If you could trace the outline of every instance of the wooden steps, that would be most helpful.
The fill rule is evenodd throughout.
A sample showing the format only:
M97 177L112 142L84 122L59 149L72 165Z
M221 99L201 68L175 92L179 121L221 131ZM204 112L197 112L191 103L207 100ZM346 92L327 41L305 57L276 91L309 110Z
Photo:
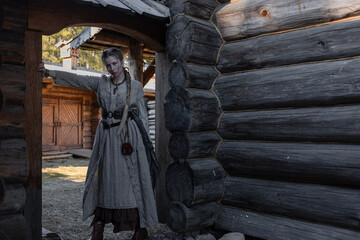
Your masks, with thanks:
M49 160L56 159L69 158L73 156L73 154L67 152L59 151L53 151L51 152L43 152L42 155L42 160Z

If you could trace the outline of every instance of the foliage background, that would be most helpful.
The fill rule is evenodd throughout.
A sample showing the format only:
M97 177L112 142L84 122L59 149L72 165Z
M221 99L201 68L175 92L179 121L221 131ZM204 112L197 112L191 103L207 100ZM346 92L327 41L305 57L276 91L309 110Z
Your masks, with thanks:
M42 55L43 61L47 61L57 63L62 63L62 59L60 57L60 48L56 48L55 45L62 40L69 40L74 37L86 27L68 27L63 29L59 32L52 35L48 36L43 35L42 40L42 46L43 50ZM101 58L101 51L91 51L79 50L79 56L77 66L100 71L106 71L102 63Z

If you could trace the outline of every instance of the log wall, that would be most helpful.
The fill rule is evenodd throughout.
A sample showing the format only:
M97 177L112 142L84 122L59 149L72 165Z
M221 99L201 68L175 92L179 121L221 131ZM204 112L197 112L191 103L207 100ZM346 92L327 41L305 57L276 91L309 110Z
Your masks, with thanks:
M28 113L34 114L32 117L35 122L41 115L41 110L37 111L36 99L38 86L34 85L30 85L27 79L31 79L35 76L29 72L29 68L34 67L38 56L34 50L35 46L31 50L29 43L35 44L38 34L30 34L26 31L27 25L27 1L11 1L5 0L0 2L0 123L0 239L12 239L16 240L25 239L41 239L41 232L35 232L31 225L41 224L41 193L37 192L35 193L40 199L40 203L33 203L31 209L26 205L26 200L29 196L29 189L39 188L41 192L41 175L40 178L40 187L36 173L32 172L39 165L34 161L41 162L41 157L37 159L38 154L36 141L29 145L28 137L31 133L35 140L39 133L41 138L41 130L37 133L38 129L30 129L31 124ZM25 59L27 58L31 61L30 65L25 66ZM27 51L32 51L32 56L30 60ZM27 218L26 214L31 212L31 218ZM40 51L41 54L41 42L39 43Z
M173 18L167 33L168 53L172 63L169 73L170 90L167 94L165 108L167 127L172 134L169 143L169 152L174 161L168 168L166 182L168 194L173 203L170 207L169 225L175 231L184 232L211 226L230 231L239 231L256 238L277 240L294 239L339 239L354 240L360 237L360 178L359 114L360 32L360 0L330 1L307 0L303 1L247 1L204 1L170 1L170 8ZM210 208L216 209L215 217L201 223L192 220L195 214L212 214Z

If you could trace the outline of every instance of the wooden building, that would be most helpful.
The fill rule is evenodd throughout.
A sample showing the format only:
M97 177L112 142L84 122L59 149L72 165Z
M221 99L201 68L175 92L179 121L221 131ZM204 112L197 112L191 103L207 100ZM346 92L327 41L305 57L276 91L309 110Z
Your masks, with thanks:
M351 240L360 239L360 126L358 121L360 114L360 91L359 84L360 62L360 0L330 1L308 0L304 1L286 0L192 1L170 1L171 22L168 26L166 48L172 63L169 75L171 90L167 93L165 109L167 129L172 132L168 150L175 161L167 168L166 187L172 202L169 211L169 225L174 231L184 232L210 226L230 231L238 231L255 238L274 240Z
M238 231L257 239L274 240L360 240L360 127L358 119L360 112L359 64L360 60L360 0L327 1L323 0L267 0L173 0L169 1L170 25L166 7L152 0L89 1L85 0L31 0L18 2L2 0L0 4L0 210L0 238L21 239L41 239L41 77L35 68L41 60L41 35L54 33L69 25L90 25L121 33L131 38L129 52L131 56L140 56L145 48L155 52L156 72L156 149L162 170L156 191L159 215L162 221L168 217L168 224L174 231L184 232L213 227L229 231ZM135 60L133 70L141 76L138 66Z
M0 0L0 7L0 239L41 239L41 218L42 206L41 202L42 100L48 101L48 107L58 111L71 111L76 112L74 118L79 119L80 103L87 108L94 102L87 93L82 92L83 96L88 96L82 99L71 97L80 93L70 89L57 89L48 82L44 83L44 98L42 98L42 77L36 69L38 65L42 60L42 35L49 35L55 33L68 26L96 26L126 36L130 46L128 53L132 58L131 74L137 79L142 79L142 72L143 49L148 49L156 53L156 62L166 62L165 45L165 26L169 19L168 8L159 2L150 0L93 1L81 0L66 0L62 1L52 0L22 0L18 1ZM80 135L63 144L79 145L81 139L89 137L89 125L86 125L86 135ZM166 65L162 64L157 69L157 82L164 82L166 69ZM80 130L80 123L70 126L58 121L67 131ZM49 97L54 90L63 95L61 99L55 100ZM94 113L87 109L84 114L87 119ZM161 105L159 109L158 113L161 113Z

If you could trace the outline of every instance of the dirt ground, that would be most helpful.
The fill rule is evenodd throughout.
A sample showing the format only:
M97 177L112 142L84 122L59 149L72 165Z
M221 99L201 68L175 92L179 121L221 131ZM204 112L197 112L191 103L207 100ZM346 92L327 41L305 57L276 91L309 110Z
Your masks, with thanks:
M82 209L81 207L83 188L89 159L73 158L67 159L43 160L43 172L42 176L43 188L42 202L43 206L42 223L43 228L58 234L64 240L84 240L89 238L92 229L90 228L91 218L84 222L82 220ZM148 230L150 235L150 239L158 240L173 239L186 239L186 237L172 232L164 223ZM107 224L105 228L104 237L105 240L129 240L132 236L132 232L128 231L114 234L112 231L112 224Z

